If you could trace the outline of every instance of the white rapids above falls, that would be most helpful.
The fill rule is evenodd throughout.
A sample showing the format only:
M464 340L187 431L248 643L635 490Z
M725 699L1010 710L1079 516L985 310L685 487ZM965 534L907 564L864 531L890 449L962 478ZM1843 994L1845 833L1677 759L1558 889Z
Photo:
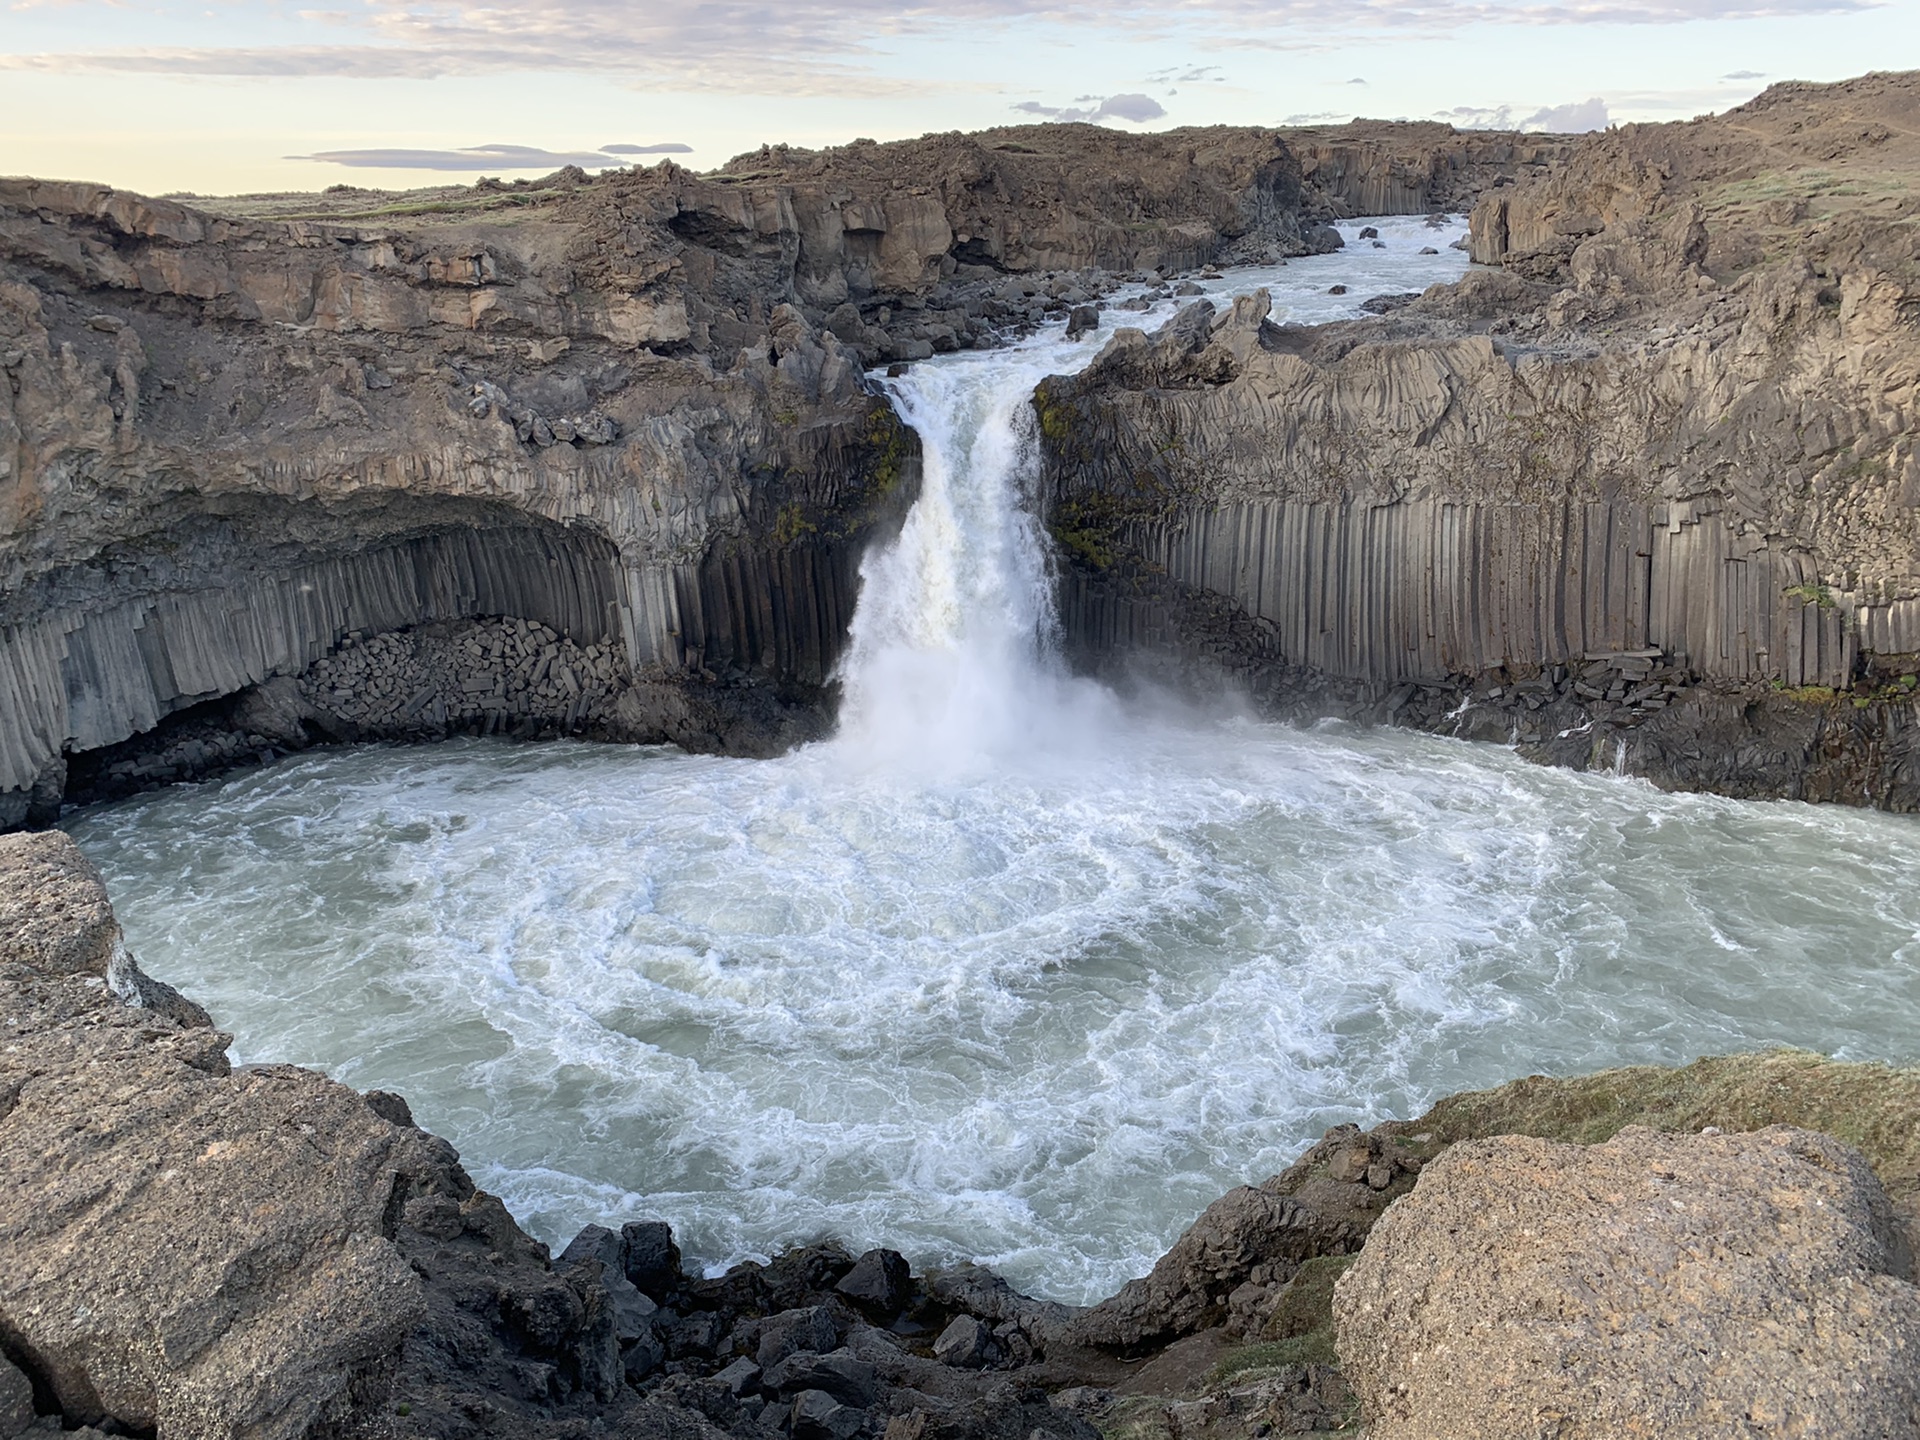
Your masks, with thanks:
M1232 1185L1272 1174L1329 1124L1415 1114L1437 1096L1535 1071L1567 1072L1787 1043L1854 1058L1914 1059L1920 1012L1920 825L1883 814L1661 793L1640 782L1538 769L1499 747L1334 724L1299 729L1113 694L1057 665L1043 539L1029 515L1026 398L1038 378L1084 364L1099 340L1068 344L1056 328L1006 350L945 356L889 383L926 447L926 484L897 541L867 557L838 737L770 762L571 742L329 750L70 816L69 828L104 872L140 963L209 1007L243 1059L313 1064L358 1087L397 1089L537 1235L560 1242L586 1222L669 1219L689 1257L712 1268L818 1238L899 1248L920 1264L976 1257L1043 1297L1084 1303L1141 1274L1200 1209ZM1216 299L1263 283L1295 322L1350 316L1360 300L1453 277L1465 263L1417 219L1376 222L1388 247L1356 249L1212 283Z

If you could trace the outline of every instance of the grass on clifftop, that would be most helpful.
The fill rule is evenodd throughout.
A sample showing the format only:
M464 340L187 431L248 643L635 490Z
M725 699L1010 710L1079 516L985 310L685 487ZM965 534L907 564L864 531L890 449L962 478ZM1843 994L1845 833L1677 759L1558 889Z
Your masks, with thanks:
M1661 1130L1697 1132L1711 1125L1735 1133L1783 1123L1823 1132L1861 1149L1896 1204L1920 1197L1920 1069L1834 1061L1808 1051L1776 1050L1761 1053L1708 1058L1680 1068L1631 1067L1566 1079L1532 1076L1494 1089L1444 1098L1424 1116L1399 1128L1444 1142L1515 1133L1564 1142L1600 1144L1634 1123Z

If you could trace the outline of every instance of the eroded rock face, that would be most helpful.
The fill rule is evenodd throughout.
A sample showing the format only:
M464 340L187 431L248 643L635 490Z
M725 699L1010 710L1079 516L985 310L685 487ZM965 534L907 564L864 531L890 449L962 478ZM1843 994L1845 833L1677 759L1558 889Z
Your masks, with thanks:
M1388 1204L1411 1190L1421 1165L1422 1148L1393 1136L1364 1134L1352 1125L1333 1129L1289 1168L1256 1186L1239 1186L1209 1206L1149 1273L1072 1319L1063 1332L1074 1343L1124 1354L1139 1354L1211 1327L1225 1326L1237 1337L1258 1338L1304 1262L1356 1252Z
M1750 1134L1679 1136L1630 1127L1608 1143L1584 1148L1513 1136L1457 1144L1427 1167L1417 1188L1384 1216L1335 1292L1334 1315L1343 1370L1379 1440L1675 1435L1889 1436L1920 1427L1920 1291L1883 1190L1858 1152L1814 1133L1776 1126Z
M129 969L98 878L64 835L0 838L9 925L0 928L0 987L9 1039L0 1060L8 1215L0 1226L0 1331L71 1419L190 1434L296 1435L353 1410L356 1394L385 1390L405 1336L424 1311L417 1281L387 1237L396 1207L415 1188L448 1184L456 1173L448 1146L378 1119L357 1095L314 1074L276 1067L232 1075L224 1035L118 999L108 984L114 968Z
M1679 126L1635 126L1580 141L1564 165L1489 192L1475 212L1476 258L1501 264L1364 321L1306 330L1273 325L1257 301L1183 317L1153 339L1125 332L1080 376L1047 382L1038 396L1053 530L1071 561L1062 615L1087 657L1152 647L1226 667L1278 708L1391 717L1507 742L1559 763L1623 768L1677 786L1916 808L1920 799L1913 656L1920 651L1920 451L1920 254L1903 177L1920 165L1920 76L1891 74L1829 87L1783 87L1724 117ZM1584 674L1611 661L1661 677ZM1781 191L1804 198L1794 206L1748 198Z
M1314 132L1332 150L1310 188L1281 131L1218 128L1129 137L1091 126L1037 126L815 152L773 146L704 177L673 167L395 195L355 190L179 204L77 183L0 182L0 799L0 828L52 819L73 780L76 797L187 777L326 737L563 731L763 754L822 733L865 544L897 522L916 487L917 443L861 380L862 368L971 346L1096 303L1121 271L1174 271L1211 261L1302 253L1302 221L1330 213L1392 169L1394 195L1416 209L1526 167L1513 147L1421 126ZM256 686L305 676L340 649L390 634L503 621L535 622L583 649L612 646L620 693L516 700L510 683L476 694L429 662L394 706L254 704Z

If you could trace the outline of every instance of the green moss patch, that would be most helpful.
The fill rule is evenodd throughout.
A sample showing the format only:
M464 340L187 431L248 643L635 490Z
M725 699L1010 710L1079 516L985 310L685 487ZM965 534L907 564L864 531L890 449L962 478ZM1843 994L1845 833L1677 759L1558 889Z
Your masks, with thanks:
M1394 1128L1448 1142L1512 1133L1581 1144L1603 1143L1629 1125L1695 1133L1711 1125L1725 1131L1750 1131L1779 1123L1820 1131L1861 1149L1895 1202L1920 1197L1920 1069L1834 1061L1807 1051L1776 1050L1760 1053L1708 1058L1680 1068L1632 1067L1566 1079L1532 1076L1494 1089L1448 1097L1419 1119Z

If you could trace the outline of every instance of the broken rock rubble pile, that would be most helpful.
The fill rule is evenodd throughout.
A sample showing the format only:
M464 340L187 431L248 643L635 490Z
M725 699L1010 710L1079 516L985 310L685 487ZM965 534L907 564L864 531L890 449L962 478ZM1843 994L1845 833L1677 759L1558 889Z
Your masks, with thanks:
M300 678L302 696L316 710L368 735L457 732L479 726L487 733L515 724L570 732L611 706L632 678L621 647L611 642L580 646L537 621L506 618L388 633L350 642L312 667Z

